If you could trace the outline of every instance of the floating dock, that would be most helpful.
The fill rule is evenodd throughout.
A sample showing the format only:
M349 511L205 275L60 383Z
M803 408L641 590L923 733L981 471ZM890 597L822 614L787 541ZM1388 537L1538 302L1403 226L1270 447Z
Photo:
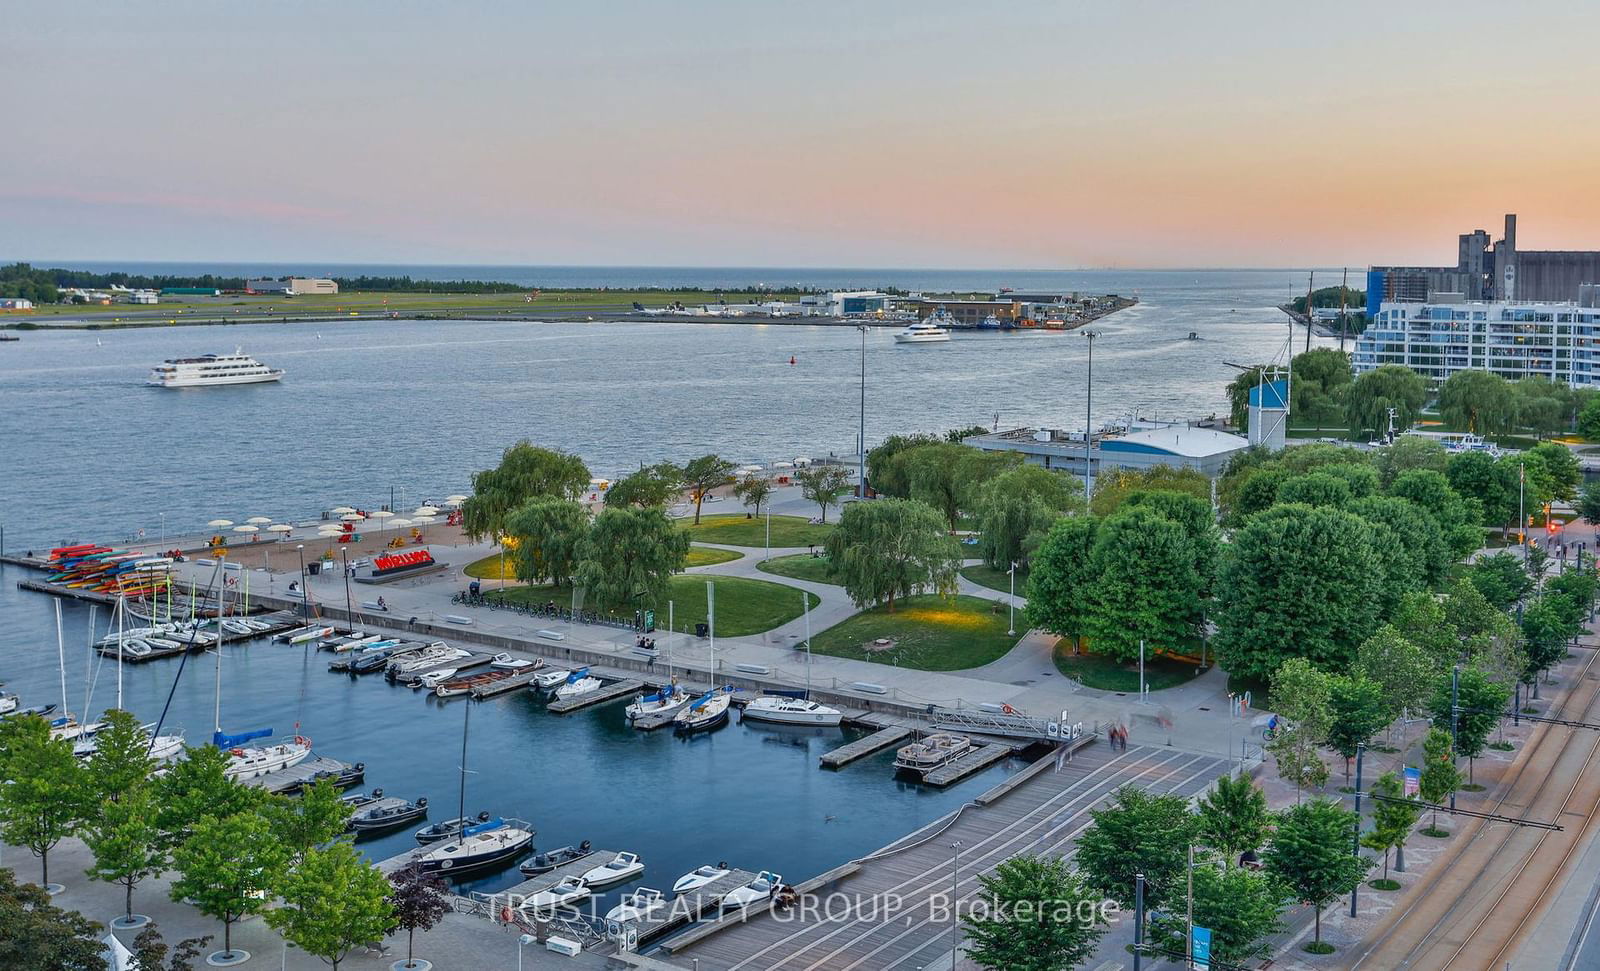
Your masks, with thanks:
M914 730L906 726L891 726L827 752L820 757L820 765L825 768L838 768L894 745L914 735Z
M624 679L572 698L552 700L547 706L547 710L556 714L565 714L598 704L617 699L640 691L645 687L644 682L634 679Z
M246 784L277 794L290 794L298 792L307 785L315 782L317 776L327 773L334 773L341 788L348 788L360 783L364 777L364 763L350 763L324 756L314 756L294 766L242 781Z
M1007 744L998 743L986 745L966 754L943 766L925 773L921 781L936 788L950 785L1013 754L1013 748Z
M499 680L480 686L472 688L469 693L473 699L480 700L527 687L534 682L539 671L535 669L520 672Z
M492 654L478 653L462 659L442 662L401 675L397 675L389 679L397 683L417 688L422 677L428 673L453 667L458 672L485 665L494 659Z
M714 913L720 910L721 900L726 894L755 880L758 874L735 868L728 874L693 892L669 898L664 906L656 909L643 918L628 922L636 928L638 942L642 944L674 932L697 921L709 911Z
M552 887L568 876L579 876L591 869L613 859L619 851L604 849L595 849L587 856L561 865L549 871L527 879L505 890L495 892L492 896L500 898L499 902L505 902L508 898L527 897ZM516 908L517 902L511 898L510 905Z

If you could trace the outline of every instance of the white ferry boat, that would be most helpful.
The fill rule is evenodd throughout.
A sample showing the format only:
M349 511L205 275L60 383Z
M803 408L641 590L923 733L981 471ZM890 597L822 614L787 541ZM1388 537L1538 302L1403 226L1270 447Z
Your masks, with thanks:
M284 376L285 370L270 368L237 349L233 354L210 354L194 358L170 359L152 369L148 383L154 387L175 388L246 384L278 381Z
M894 334L894 340L898 343L919 343L946 342L951 339L949 330L930 319L913 323Z

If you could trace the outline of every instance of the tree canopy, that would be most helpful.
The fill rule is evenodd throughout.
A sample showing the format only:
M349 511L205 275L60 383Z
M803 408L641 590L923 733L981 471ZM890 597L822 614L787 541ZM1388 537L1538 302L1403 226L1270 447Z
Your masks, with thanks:
M1282 880L1298 898L1313 907L1315 915L1315 941L1320 941L1320 919L1322 911L1331 901L1355 888L1371 866L1371 861L1353 855L1350 850L1351 840L1358 822L1356 815L1331 800L1314 799L1279 812L1274 838L1264 857L1266 871Z
M858 608L884 603L892 614L896 599L925 591L953 594L962 557L959 545L945 532L945 523L938 512L920 501L887 498L846 505L838 524L827 538L826 547L834 575L838 578Z
M691 460L682 467L680 484L689 494L695 508L694 523L699 525L702 505L706 496L715 488L727 484L736 468L736 464L715 454L708 454Z
M1139 658L1141 642L1152 652L1182 647L1199 622L1201 579L1194 570L1194 554L1185 529L1150 506L1130 506L1101 522L1090 559L1097 578L1089 591L1089 607L1084 630L1098 652L1123 661Z
M1494 435L1510 433L1515 429L1518 413L1511 386L1505 379L1488 371L1467 369L1456 372L1446 379L1439 391L1438 408L1445 421L1479 435Z
M547 581L559 586L568 583L577 571L579 553L590 526L589 512L582 504L569 499L546 497L531 500L512 513L505 523L504 530L509 539L515 576L521 581L541 583ZM660 510L659 506L612 505L608 503L607 511L618 508Z
M579 544L576 582L585 587L592 599L606 605L647 608L665 603L671 576L684 569L690 544L689 534L679 528L658 508L616 507L605 509L597 516Z
M577 499L590 483L590 471L578 456L535 446L527 440L521 440L505 450L499 466L473 474L473 495L463 504L463 529L474 540L502 535L506 521L514 511L536 497Z
M1395 428L1400 431L1412 426L1427 399L1427 385L1424 378L1409 368L1399 365L1385 364L1354 379L1344 395L1346 417L1352 432L1371 430L1382 436L1389 427L1389 409L1395 409Z
M666 507L679 495L684 471L670 462L660 462L639 469L611 483L605 494L605 504L609 506Z
M801 490L803 497L819 505L821 512L820 521L825 523L828 509L838 504L839 498L850 490L849 481L850 475L848 469L835 465L816 465L796 470L794 478Z
M1197 832L1197 818L1189 812L1186 798L1173 794L1155 794L1129 784L1117 790L1110 805L1090 811L1094 823L1079 837L1077 862L1090 886L1128 909L1135 905L1135 875L1141 873L1145 876L1145 906L1161 909L1182 897L1188 845Z
M1105 931L1103 909L1098 906L1100 899L1061 858L1018 856L1002 861L991 874L981 874L979 896L985 905L964 919L967 956L981 967L1010 971L1054 971L1082 966L1095 952L1096 944Z

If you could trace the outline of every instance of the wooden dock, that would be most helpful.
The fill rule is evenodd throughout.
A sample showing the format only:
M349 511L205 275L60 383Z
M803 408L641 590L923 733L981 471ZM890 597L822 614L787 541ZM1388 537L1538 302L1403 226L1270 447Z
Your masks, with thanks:
M891 726L879 730L870 735L845 744L822 755L819 760L822 767L836 769L898 743L914 734L913 728L905 726Z
M943 766L923 774L923 782L931 786L942 787L950 785L1013 754L1013 747L1008 744L997 743L987 745L966 754Z
M364 773L364 763L350 763L324 756L314 756L294 766L243 781L248 785L254 786L276 794L289 794L298 792L305 786L314 782L317 776L324 773L336 773L348 780L340 787L345 788L361 783Z
M709 911L715 913L720 909L721 900L726 894L755 880L758 874L740 869L734 869L728 874L695 891L669 899L665 906L658 908L645 917L628 922L636 928L638 941L640 945L674 932L697 921Z
M560 865L552 870L527 879L505 890L495 892L497 905L507 903L515 909L521 904L519 898L525 898L553 887L565 877L578 876L614 858L619 851L604 849L596 849L588 856Z
M642 690L645 686L642 681L634 679L626 679L603 686L599 689L572 698L552 700L547 706L547 710L556 714L568 713L630 695Z

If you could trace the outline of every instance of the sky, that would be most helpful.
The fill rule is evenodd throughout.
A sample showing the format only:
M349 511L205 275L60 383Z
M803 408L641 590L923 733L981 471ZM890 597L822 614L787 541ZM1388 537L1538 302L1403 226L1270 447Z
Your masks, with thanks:
M1455 262L1455 234L1481 227L1497 234L1504 212L1518 212L1521 249L1600 248L1599 3L1573 2L1196 3L1107 0L1032 2L686 0L559 3L400 0L320 2L7 0L0 84L10 106L0 140L0 259L544 264L928 267L1269 267Z

